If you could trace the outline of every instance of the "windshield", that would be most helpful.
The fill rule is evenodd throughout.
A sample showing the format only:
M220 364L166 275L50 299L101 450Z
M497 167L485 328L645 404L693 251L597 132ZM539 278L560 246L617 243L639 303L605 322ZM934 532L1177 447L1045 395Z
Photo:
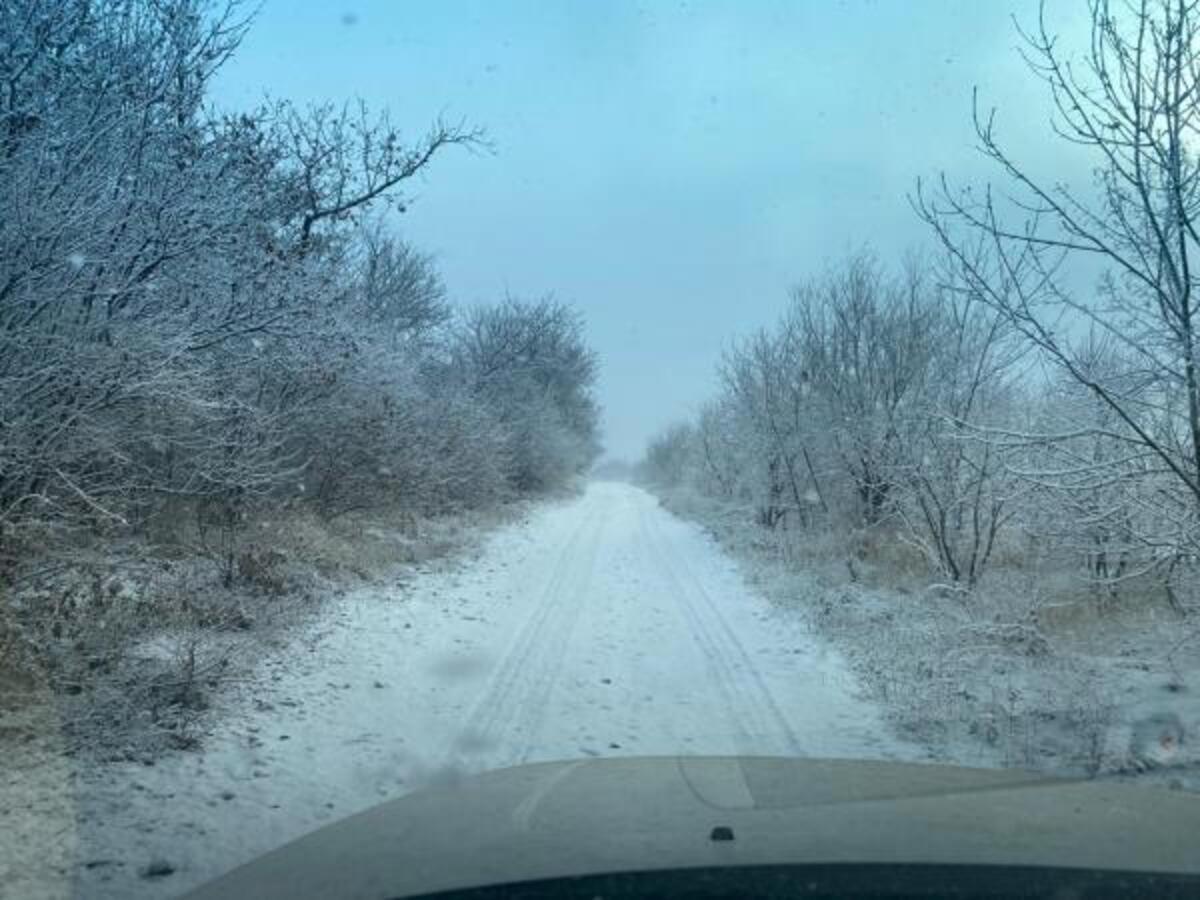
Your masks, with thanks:
M758 755L936 762L1199 790L1200 381L1196 332L1200 201L1200 12L1188 3L886 2L228 2L213 0L13 0L0 6L0 756L0 882L16 896L175 896L325 824L415 791L521 763L627 756Z

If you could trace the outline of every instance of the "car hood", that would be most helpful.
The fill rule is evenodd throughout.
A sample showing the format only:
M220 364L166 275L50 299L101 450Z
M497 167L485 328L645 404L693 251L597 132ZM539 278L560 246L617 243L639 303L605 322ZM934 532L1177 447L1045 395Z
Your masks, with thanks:
M657 757L599 759L526 765L467 778L456 785L413 793L323 828L247 864L189 895L194 898L255 897L395 897L567 876L698 867L856 863L1039 866L1195 874L1200 870L1200 797L1168 790L1102 782L1049 779L1023 772L904 763L759 757Z

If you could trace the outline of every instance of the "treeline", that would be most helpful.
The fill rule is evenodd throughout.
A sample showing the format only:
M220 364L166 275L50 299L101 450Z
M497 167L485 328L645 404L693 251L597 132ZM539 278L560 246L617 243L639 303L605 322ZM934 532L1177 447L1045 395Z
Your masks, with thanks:
M936 239L937 252L891 271L868 253L856 255L796 289L780 322L732 349L720 364L721 391L693 420L668 429L650 446L642 471L653 483L719 500L767 531L871 530L916 548L936 578L970 590L1002 553L1022 566L1049 558L1057 569L1071 559L1106 598L1131 580L1157 585L1180 609L1195 596L1195 565L1200 556L1200 381L1196 340L1200 163L1194 148L1200 117L1197 43L1200 15L1192 6L1148 1L1118 10L1094 3L1091 40L1082 59L1069 59L1044 25L1023 34L1032 71L1047 83L1058 112L1056 137L1094 161L1088 190L1041 180L1005 150L993 115L977 109L976 130L981 151L999 168L1003 189L956 189L944 177L934 188L919 183L911 202Z
M20 0L0 6L0 545L5 563L64 534L133 533L183 508L232 580L239 529L256 507L303 503L327 516L391 505L426 513L483 506L513 495L555 488L589 465L597 452L597 408L591 393L596 367L576 314L550 299L455 312L432 260L381 227L381 212L403 208L403 185L447 150L480 145L480 132L440 121L414 140L360 105L300 109L281 101L239 114L218 114L205 105L209 84L247 31L236 4L220 9L200 0Z
M1010 454L991 438L1028 409L1029 394L1020 388L1020 354L1009 329L971 293L945 287L932 269L912 261L900 275L889 274L873 256L863 253L796 289L781 321L729 350L719 368L721 392L690 422L673 426L651 443L642 466L644 476L660 487L683 488L735 505L747 520L766 530L782 532L896 528L922 552L938 575L969 585L979 578L1020 506L1020 487L1009 470Z

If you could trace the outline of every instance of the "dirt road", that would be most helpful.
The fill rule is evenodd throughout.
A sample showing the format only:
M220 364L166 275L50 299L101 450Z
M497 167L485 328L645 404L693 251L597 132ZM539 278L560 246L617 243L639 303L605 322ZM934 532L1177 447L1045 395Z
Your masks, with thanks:
M876 709L861 699L846 666L793 616L775 611L748 586L742 574L698 528L666 513L652 496L627 484L595 483L579 498L552 503L485 540L476 556L440 571L410 572L392 589L360 590L335 601L309 632L261 663L250 682L224 702L217 728L201 752L182 754L149 767L125 764L82 777L79 795L79 864L74 888L86 896L171 896L307 831L407 791L476 771L531 761L604 755L718 753L877 757L907 755L885 733ZM145 877L152 863L165 863L172 873Z

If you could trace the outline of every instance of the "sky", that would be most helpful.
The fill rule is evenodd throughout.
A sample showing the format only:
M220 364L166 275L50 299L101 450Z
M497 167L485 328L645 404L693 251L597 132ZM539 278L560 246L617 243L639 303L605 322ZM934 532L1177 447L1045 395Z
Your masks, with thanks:
M998 109L998 131L1021 158L1051 175L1067 164L1049 136L1047 93L1021 61L1014 21L1036 24L1036 0L895 0L690 2L391 0L264 0L238 54L217 77L212 100L221 108L249 107L268 96L304 104L360 99L387 110L416 139L436 116L485 128L492 150L441 155L409 190L407 211L393 223L403 238L436 257L452 299L461 306L551 294L581 311L600 363L598 388L609 455L634 461L656 430L692 414L717 389L715 367L731 342L775 321L787 304L789 288L866 245L888 262L928 243L928 234L908 204L918 177L977 184L997 176L977 154L971 123L972 90L978 88L982 105ZM1062 0L1048 4L1053 30L1085 35L1084 3Z

